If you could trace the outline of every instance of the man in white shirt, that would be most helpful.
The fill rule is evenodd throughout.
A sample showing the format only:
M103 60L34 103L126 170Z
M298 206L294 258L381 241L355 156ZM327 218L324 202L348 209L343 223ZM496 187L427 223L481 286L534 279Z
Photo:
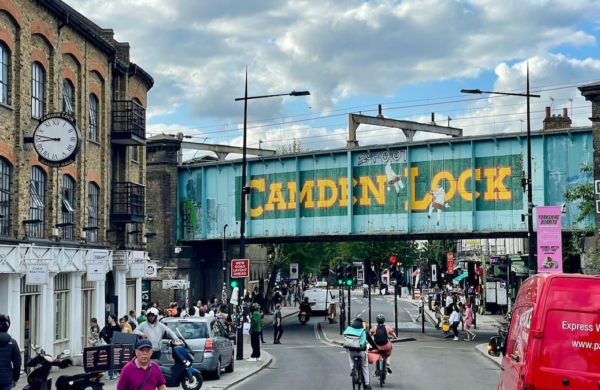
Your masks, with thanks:
M448 293L446 297L445 306L446 315L450 315L452 313L452 309L453 301L451 294Z
M369 290L369 285L365 282L362 287L363 289L363 298L368 298Z
M458 307L455 307L450 317L449 321L451 324L450 328L453 330L454 336L454 341L458 341L459 337L458 326L460 322L460 315Z

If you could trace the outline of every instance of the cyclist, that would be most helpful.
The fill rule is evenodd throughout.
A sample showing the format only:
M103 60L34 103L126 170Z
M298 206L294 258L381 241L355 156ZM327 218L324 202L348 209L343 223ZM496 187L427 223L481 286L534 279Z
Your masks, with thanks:
M390 365L390 360L392 352L392 345L389 339L390 337L394 339L398 337L397 336L392 328L386 325L385 324L385 318L382 314L378 314L376 317L377 324L370 329L370 333L373 337L374 341L377 346L378 353L386 359L387 372L391 375L392 371Z
M377 349L377 346L368 332L365 330L362 319L358 316L353 322L344 332L344 336L345 340L352 340L358 338L358 344L356 348L352 347L347 347L345 342L345 347L347 350L349 358L351 370L353 369L354 363L354 357L359 356L361 360L364 382L364 390L371 390L369 374L369 367L366 352L368 342L372 348Z

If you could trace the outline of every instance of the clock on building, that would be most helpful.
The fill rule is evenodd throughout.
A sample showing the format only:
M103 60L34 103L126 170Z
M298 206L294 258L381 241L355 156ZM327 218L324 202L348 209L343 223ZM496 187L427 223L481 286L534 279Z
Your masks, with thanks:
M40 162L51 167L61 167L69 165L73 163L81 147L81 134L71 117L62 113L55 113L47 115L40 119L40 122L29 141L33 143L35 151L38 153Z

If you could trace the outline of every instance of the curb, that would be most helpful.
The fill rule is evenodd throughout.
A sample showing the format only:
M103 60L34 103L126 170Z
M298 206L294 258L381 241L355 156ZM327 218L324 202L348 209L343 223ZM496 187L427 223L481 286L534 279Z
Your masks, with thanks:
M254 369L248 371L246 376L237 379L230 383L224 383L220 386L217 384L210 388L215 389L221 389L225 390L233 387L248 379L252 376L269 367L273 360L273 356L265 351L261 351L261 355L266 355L267 358L258 366Z
M490 356L483 350L479 348L478 347L478 346L483 345L488 345L486 344L480 344L476 346L475 345L475 350L490 360L494 363L499 367L501 367L501 362L498 362L497 360Z

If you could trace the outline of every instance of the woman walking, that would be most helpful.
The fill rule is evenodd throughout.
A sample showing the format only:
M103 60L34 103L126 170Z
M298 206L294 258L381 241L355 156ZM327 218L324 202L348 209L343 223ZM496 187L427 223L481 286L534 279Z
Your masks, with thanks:
M100 334L101 330L95 317L93 317L90 321L90 326L88 329L87 337L88 347L92 347L96 346L100 344Z
M117 323L118 320L116 314L110 313L107 319L107 325L102 329L101 334L102 340L107 344L111 344L114 332L120 332L121 330L120 326ZM117 379L119 376L118 372L108 371L108 375L109 379Z
M465 304L465 323L464 323L466 328L467 336L465 339L467 341L472 341L476 336L477 335L470 330L473 320L473 314L470 303Z

